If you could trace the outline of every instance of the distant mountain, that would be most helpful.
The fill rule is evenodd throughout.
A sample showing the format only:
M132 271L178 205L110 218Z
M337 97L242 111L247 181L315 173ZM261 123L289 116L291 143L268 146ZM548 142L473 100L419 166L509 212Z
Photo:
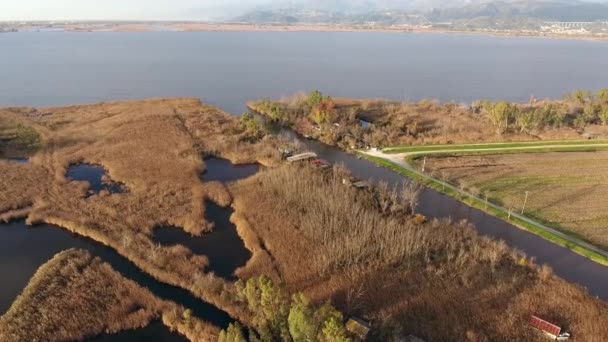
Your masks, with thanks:
M551 21L585 22L600 21L608 21L608 4L587 2L574 0L414 0L409 2L392 0L314 0L302 2L292 2L293 6L288 8L260 9L235 18L234 21L253 23L289 23L362 24L387 25L410 24L441 24L461 28L506 28L506 29L539 27L542 22Z

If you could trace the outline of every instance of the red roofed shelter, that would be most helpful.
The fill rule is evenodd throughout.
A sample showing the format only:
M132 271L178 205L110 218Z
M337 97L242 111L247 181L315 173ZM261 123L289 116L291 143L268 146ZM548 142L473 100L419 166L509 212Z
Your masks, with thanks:
M529 323L531 326L540 330L553 339L557 339L560 335L561 331L561 327L546 321L538 317L533 315L530 319Z

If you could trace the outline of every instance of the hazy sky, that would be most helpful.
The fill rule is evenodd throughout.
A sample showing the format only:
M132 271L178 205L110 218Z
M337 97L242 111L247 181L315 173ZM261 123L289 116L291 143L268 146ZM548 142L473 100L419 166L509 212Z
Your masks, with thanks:
M41 20L64 19L179 19L183 20L192 19L206 19L234 11L250 9L257 5L266 3L271 0L102 0L0 0L0 20ZM281 1L287 3L291 1Z
M142 20L146 19L169 20L201 20L217 18L222 16L229 17L238 15L257 6L272 4L276 6L287 7L296 3L305 3L309 1L316 3L334 3L338 6L375 3L390 7L399 6L397 7L432 5L432 6L450 4L454 5L465 2L482 0L0 0L0 20L34 20L79 19L87 20L104 19L127 19ZM596 2L607 2L608 0L586 0Z

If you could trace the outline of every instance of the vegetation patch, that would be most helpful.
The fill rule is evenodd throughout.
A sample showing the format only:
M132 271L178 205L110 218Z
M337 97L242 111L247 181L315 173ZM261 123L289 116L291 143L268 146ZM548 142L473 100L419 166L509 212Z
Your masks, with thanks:
M477 101L469 105L424 100L416 103L376 100L334 99L315 90L308 94L300 94L274 101L267 99L248 103L249 108L297 131L331 145L335 145L347 150L365 147L468 144L487 142L517 142L521 141L566 139L579 140L583 138L608 137L608 90L602 90L597 93L577 91L559 100L533 100L524 104L503 102ZM367 121L371 125L363 125L359 119Z
M40 147L42 143L42 139L39 133L33 128L0 116L0 157L21 157L30 155Z
M605 304L585 294L584 290L568 284L553 275L547 267L535 265L531 260L500 243L477 235L472 227L465 224L434 220L424 223L414 219L410 210L412 201L391 201L393 191L381 187L368 191L359 191L342 184L348 173L340 167L324 173L308 166L284 166L277 169L266 170L231 186L236 213L246 225L249 244L258 244L253 259L265 259L264 263L251 262L242 272L266 274L277 282L284 282L291 293L301 292L318 305L330 299L346 316L355 316L373 322L373 335L382 341L411 334L430 340L535 340L541 337L526 324L531 314L540 314L567 327L569 331L582 340L608 334L589 321L590 316L601 320L608 309Z
M124 278L100 259L91 257L87 252L78 250L68 250L58 254L37 271L26 288L13 304L7 313L0 317L0 341L57 341L80 340L102 334L111 334L124 330L144 327L152 320L162 316L166 323L172 323L167 319L173 312L186 310L173 303L160 300L133 282ZM201 321L192 321L191 326L198 326L198 332L205 331L197 337L210 340L217 336L217 330ZM191 327L190 331L182 331L191 335L197 330ZM169 328L177 328L174 322Z
M233 284L213 274L206 257L195 255L183 246L160 246L152 240L153 227L165 225L181 227L190 234L201 235L212 230L213 226L205 217L205 202L209 201L222 206L230 205L232 197L222 182L203 182L199 176L205 169L204 156L213 155L227 159L234 163L259 163L270 166L279 162L278 145L283 143L274 138L263 136L253 137L237 118L193 99L157 100L105 103L38 110L24 109L0 109L0 118L7 118L41 132L43 144L32 156L29 163L23 165L0 160L0 187L0 213L29 207L28 223L42 222L57 225L77 234L90 238L110 247L158 280L188 290L197 297L215 305L246 323L248 318L235 298ZM86 182L73 182L66 178L66 171L71 164L85 163L103 166L111 179L125 185L129 192L110 194L104 191L88 196Z

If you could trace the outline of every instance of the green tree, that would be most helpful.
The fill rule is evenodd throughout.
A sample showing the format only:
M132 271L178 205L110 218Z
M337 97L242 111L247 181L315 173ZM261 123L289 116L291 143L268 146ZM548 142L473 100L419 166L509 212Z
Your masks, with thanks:
M578 90L574 92L565 96L566 100L574 102L581 105L586 103L587 102L591 101L593 94L588 91Z
M608 104L608 89L602 89L598 92L597 97L597 99L603 104Z
M247 342L243 334L241 326L238 322L233 324L231 323L226 330L222 330L219 335L218 342Z
M593 123L597 121L598 115L597 115L599 110L597 106L591 103L587 103L589 104L586 104L583 112L583 116L586 123Z
M325 100L319 104L313 109L312 114L312 119L317 125L321 125L327 123L331 123L335 120L336 114L335 103L330 100Z
M602 125L608 125L608 107L604 107L600 113L599 114L599 118Z
M518 113L515 118L515 122L521 133L529 133L533 129L540 127L541 115L543 114L536 110L533 111L522 111Z
M554 127L561 127L565 124L567 112L564 108L556 106L552 104L545 104L541 110L542 114L543 120Z
M298 293L292 297L292 303L288 318L289 330L294 342L303 342L312 341L316 339L318 327L314 320L313 313L314 315L313 309L311 308L309 300L302 294Z
M507 131L511 122L516 117L515 113L519 110L506 101L501 101L492 106L488 113L488 117L497 129L499 133L503 133Z
M321 92L317 90L312 90L308 97L308 103L310 107L314 107L319 105L320 103L324 101L325 98Z
M246 111L241 117L239 121L241 126L245 131L248 137L252 139L261 139L264 135L264 131L261 125L252 113Z
M346 334L342 321L334 317L332 317L325 321L323 327L322 331L323 335L321 340L328 342L349 342L350 340Z
M299 342L311 341L344 342L349 341L343 322L342 314L328 302L316 309L303 294L296 294L290 299L283 288L274 284L268 277L261 276L256 278L252 278L244 282L239 280L236 284L238 299L246 304L253 317L249 338L253 341L290 341ZM223 335L227 336L228 330Z
M270 278L261 275L260 277L248 279L246 283L237 282L237 287L240 299L246 302L249 310L255 314L253 321L254 327L260 334L262 340L271 339L281 339L289 334L287 323L287 319L289 312L289 299L285 291L280 287L275 285Z

